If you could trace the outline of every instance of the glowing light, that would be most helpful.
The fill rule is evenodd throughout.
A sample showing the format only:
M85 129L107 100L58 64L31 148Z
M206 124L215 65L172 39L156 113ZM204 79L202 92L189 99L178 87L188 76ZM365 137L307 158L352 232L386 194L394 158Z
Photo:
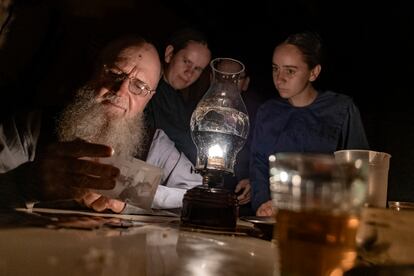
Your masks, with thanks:
M270 175L275 176L277 175L278 171L278 169L276 168L271 168L270 171Z
M348 227L355 228L359 226L359 219L357 218L352 218L348 220Z
M217 144L209 148L208 153L209 157L223 157L223 151L221 147Z
M330 276L342 276L343 274L343 270L340 268L336 268L330 272L329 275Z
M293 174L292 181L293 186L299 186L301 183L301 176L296 174L294 176Z
M286 182L288 179L288 173L284 171L283 170L280 174L280 179L282 182Z
M209 166L218 167L223 167L225 162L223 156L224 154L222 148L217 144L216 144L208 149L208 164Z
M357 159L357 161L356 159L354 163L355 167L355 168L360 169L361 168L363 163L361 159Z

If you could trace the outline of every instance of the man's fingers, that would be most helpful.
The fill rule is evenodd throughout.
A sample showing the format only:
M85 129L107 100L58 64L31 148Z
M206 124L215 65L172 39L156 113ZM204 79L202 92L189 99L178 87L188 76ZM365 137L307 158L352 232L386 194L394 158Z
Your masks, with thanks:
M120 174L120 170L118 168L108 164L97 163L97 162L86 160L68 158L62 162L65 162L59 170L65 171L69 173L79 174L92 175L99 177L112 178L116 178Z
M48 181L58 181L67 179L71 181L75 181L77 176L82 176L82 175L96 178L101 179L114 179L120 175L120 169L111 165L99 163L92 161L65 157L67 158L53 158L47 159L42 162L38 166L40 170L39 175L40 176L45 179L50 178L54 178Z
M113 153L113 149L110 147L105 145L89 143L80 139L68 142L60 142L49 146L46 153L52 153L56 156L61 156L82 157L110 157Z
M105 209L109 209L113 211L114 212L119 213L124 209L125 205L125 203L121 201L112 199L110 199L104 196L101 196L91 204L91 208L98 212L101 212L107 210Z
M109 190L115 188L116 180L113 178L100 178L93 176L73 174L64 174L61 179L56 180L55 183L50 182L50 185L58 185L62 187L68 186L85 189L100 189Z
M88 189L106 190L113 189L116 183L116 179L121 171L117 168L107 164L102 164L86 160L81 160L76 158L64 157L54 157L35 162L33 164L30 171L33 179L37 179L37 189L34 191L40 199L51 199L55 198L59 199L76 198L80 198Z
M125 202L120 201L118 200L112 199L108 199L108 208L112 210L113 212L118 213L122 212L122 211L125 207Z
M101 195L93 192L89 192L83 196L82 199L83 203L86 207L91 208L92 203L94 202L101 197Z
M102 196L101 196L91 204L91 208L96 211L99 212L101 212L107 209L107 205L108 199L106 197Z

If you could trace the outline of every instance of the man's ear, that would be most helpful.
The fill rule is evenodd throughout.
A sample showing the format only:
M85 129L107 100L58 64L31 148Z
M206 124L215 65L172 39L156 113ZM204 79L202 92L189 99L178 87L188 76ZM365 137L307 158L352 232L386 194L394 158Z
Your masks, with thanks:
M309 81L311 82L315 81L318 77L321 71L321 65L319 64L315 66L311 71Z
M168 45L165 50L164 60L166 63L170 63L171 60L173 56L174 47L172 45Z

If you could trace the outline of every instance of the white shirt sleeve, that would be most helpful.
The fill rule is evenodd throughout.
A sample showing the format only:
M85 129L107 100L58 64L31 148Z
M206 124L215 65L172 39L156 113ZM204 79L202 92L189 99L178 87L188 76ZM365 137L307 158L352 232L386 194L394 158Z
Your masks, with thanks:
M202 176L194 172L192 164L185 155L176 149L174 144L162 130L158 129L155 133L148 155L146 162L150 164L154 165L163 169L163 178L160 185L158 187L152 204L152 208L157 209L168 209L181 208L184 194L189 189L202 184Z
M37 141L39 136L41 123L41 114L38 112L29 112L31 113L26 113L6 119L0 124L0 173L4 173L9 171L28 161L33 161L35 156Z
M33 112L29 113L23 113L13 117L3 119L0 125L0 210L3 206L7 208L14 207L25 207L26 199L19 189L13 170L25 163L33 160L35 156L37 141L39 136L41 121L40 123L41 114L37 112Z

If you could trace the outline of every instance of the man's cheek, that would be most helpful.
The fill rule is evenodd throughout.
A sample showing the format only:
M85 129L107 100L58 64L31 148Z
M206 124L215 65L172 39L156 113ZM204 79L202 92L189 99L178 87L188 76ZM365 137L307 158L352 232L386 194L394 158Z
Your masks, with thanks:
M94 97L98 103L102 102L104 98L104 95L108 93L109 91L108 89L104 88L99 88L101 89L97 89L95 93Z

